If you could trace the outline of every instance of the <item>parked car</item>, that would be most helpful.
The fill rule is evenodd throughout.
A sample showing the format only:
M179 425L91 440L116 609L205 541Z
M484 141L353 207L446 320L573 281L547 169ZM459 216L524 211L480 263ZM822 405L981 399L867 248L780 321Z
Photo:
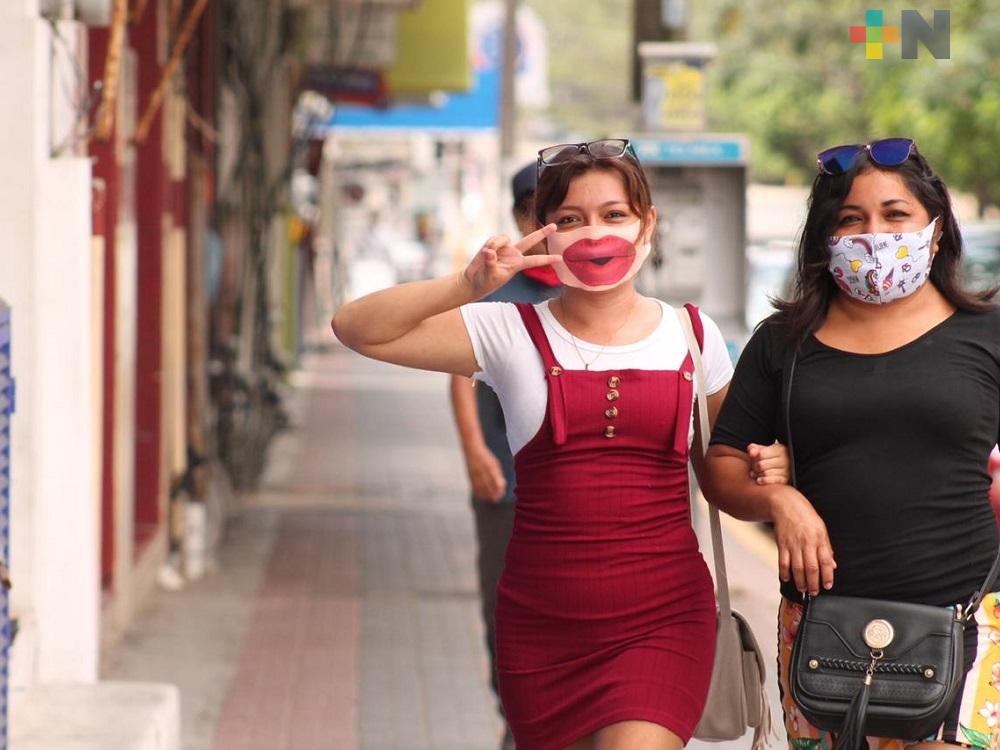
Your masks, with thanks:
M748 330L753 330L757 324L774 312L769 300L776 297L787 298L790 292L790 284L796 249L795 243L790 240L772 240L765 243L750 245L746 250L747 287L744 320Z
M1000 282L1000 223L983 223L981 224L971 224L961 228L963 243L963 269L967 286L972 289L979 291L991 288Z

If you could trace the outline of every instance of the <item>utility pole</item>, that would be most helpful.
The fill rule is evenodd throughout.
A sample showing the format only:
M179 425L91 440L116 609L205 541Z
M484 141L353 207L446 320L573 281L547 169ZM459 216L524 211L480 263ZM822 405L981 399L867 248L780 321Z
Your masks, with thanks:
M515 72L517 52L517 20L518 0L504 0L503 53L501 66L500 139L500 152L503 169L506 173L510 168L513 155L516 123Z

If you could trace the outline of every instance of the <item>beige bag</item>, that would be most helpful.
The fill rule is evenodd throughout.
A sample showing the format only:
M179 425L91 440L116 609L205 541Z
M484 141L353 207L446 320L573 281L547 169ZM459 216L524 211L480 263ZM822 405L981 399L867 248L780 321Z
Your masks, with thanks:
M694 734L697 739L712 742L740 739L750 727L754 730L752 750L759 750L765 746L772 731L771 715L764 685L766 671L759 647L749 625L743 617L731 609L722 535L718 510L709 503L710 525L716 575L717 617L716 649L709 692L703 714ZM704 369L700 351L687 310L677 309L677 313L694 363L702 456L707 451L709 440L709 425L705 387Z

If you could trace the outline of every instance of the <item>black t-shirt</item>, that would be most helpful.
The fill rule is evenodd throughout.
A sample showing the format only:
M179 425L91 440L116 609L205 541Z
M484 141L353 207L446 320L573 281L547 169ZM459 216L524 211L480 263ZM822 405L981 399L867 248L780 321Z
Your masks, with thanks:
M880 355L851 354L826 346L810 335L802 344L794 372L790 410L798 488L812 503L827 525L836 561L834 593L938 605L963 602L983 581L997 552L997 523L989 502L988 456L1000 433L1000 311L980 313L958 312L909 344ZM774 316L759 327L743 351L711 440L744 451L748 443L768 444L785 436L781 391L786 348L783 325ZM785 598L800 599L793 582L781 585Z

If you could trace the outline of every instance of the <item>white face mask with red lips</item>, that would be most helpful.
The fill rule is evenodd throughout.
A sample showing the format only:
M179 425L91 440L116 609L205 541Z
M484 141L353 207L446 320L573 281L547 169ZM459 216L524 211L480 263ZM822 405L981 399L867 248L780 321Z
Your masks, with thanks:
M640 246L635 245L640 236L641 222L637 219L628 225L596 225L580 227L566 232L558 232L548 237L546 241L549 254L562 256L564 262L553 266L560 280L564 285L591 291L604 291L621 285L635 276L650 252L650 246L647 242Z

